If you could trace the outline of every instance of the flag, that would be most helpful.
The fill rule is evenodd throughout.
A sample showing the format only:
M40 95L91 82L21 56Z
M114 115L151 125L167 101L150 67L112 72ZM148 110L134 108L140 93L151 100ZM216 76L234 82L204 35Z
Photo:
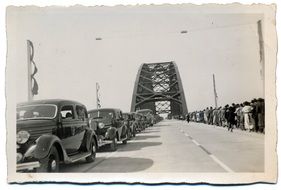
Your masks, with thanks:
M34 48L33 44L29 39L28 41L29 47L31 51L30 52L30 57L29 59L31 60L29 60L31 64L31 69L33 66L33 72L32 72L30 77L31 77L32 84L33 84L31 88L32 96L37 95L38 93L39 86L38 85L37 81L34 76L35 76L35 75L38 71L37 67L33 59L34 57Z
M101 108L100 99L100 94L99 93L100 87L98 83L96 83L96 96L97 104L97 108Z

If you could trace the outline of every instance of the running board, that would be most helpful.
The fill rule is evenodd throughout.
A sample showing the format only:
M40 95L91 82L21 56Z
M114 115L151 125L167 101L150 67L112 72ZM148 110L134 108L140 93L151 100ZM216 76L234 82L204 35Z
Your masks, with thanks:
M98 147L101 147L112 143L112 141L110 140L105 140L103 141L98 143Z
M70 156L69 157L71 163L76 162L87 157L91 155L91 153L87 152L79 154L76 155Z
M128 139L126 136L125 138L118 140L122 142L123 141Z

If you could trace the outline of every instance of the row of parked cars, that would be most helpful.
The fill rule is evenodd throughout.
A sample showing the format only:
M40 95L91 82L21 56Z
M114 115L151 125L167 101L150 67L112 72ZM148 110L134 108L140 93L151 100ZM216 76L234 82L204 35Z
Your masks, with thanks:
M101 109L87 110L85 106L79 102L67 100L55 99L51 100L40 100L29 102L21 103L17 105L17 167L17 172L58 172L60 163L68 164L84 159L88 162L94 162L96 156L96 152L103 147L107 148L111 151L116 151L118 143L126 144L130 139L147 127L152 126L156 121L151 110L145 109L130 113L124 113L119 109L103 108Z

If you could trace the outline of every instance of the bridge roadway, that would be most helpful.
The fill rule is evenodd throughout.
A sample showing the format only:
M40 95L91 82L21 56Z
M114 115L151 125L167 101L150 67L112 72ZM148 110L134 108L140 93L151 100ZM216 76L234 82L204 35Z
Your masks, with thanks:
M103 173L126 172L262 172L264 167L264 135L235 130L231 133L224 128L198 123L188 123L184 121L172 120L165 120L140 133L125 145L120 144L117 151L111 152L104 150L97 153L97 157L94 163L87 163L83 160L73 164L61 166L61 172L99 172Z

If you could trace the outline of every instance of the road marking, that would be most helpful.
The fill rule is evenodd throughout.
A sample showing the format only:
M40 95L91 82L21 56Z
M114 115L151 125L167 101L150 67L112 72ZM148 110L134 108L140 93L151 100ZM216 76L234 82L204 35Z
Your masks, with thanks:
M201 146L198 142L193 139L192 138L192 142L198 146Z
M228 172L233 173L234 171L227 166L215 156L211 154L212 155L209 155L212 159L222 167Z
M193 143L199 147L206 153L219 165L225 170L228 172L233 173L234 171L221 161L215 156L204 147L190 136L190 135L185 132L184 131L184 135L190 139Z
M212 155L210 152L201 145L199 144L198 146L205 152L209 155Z

